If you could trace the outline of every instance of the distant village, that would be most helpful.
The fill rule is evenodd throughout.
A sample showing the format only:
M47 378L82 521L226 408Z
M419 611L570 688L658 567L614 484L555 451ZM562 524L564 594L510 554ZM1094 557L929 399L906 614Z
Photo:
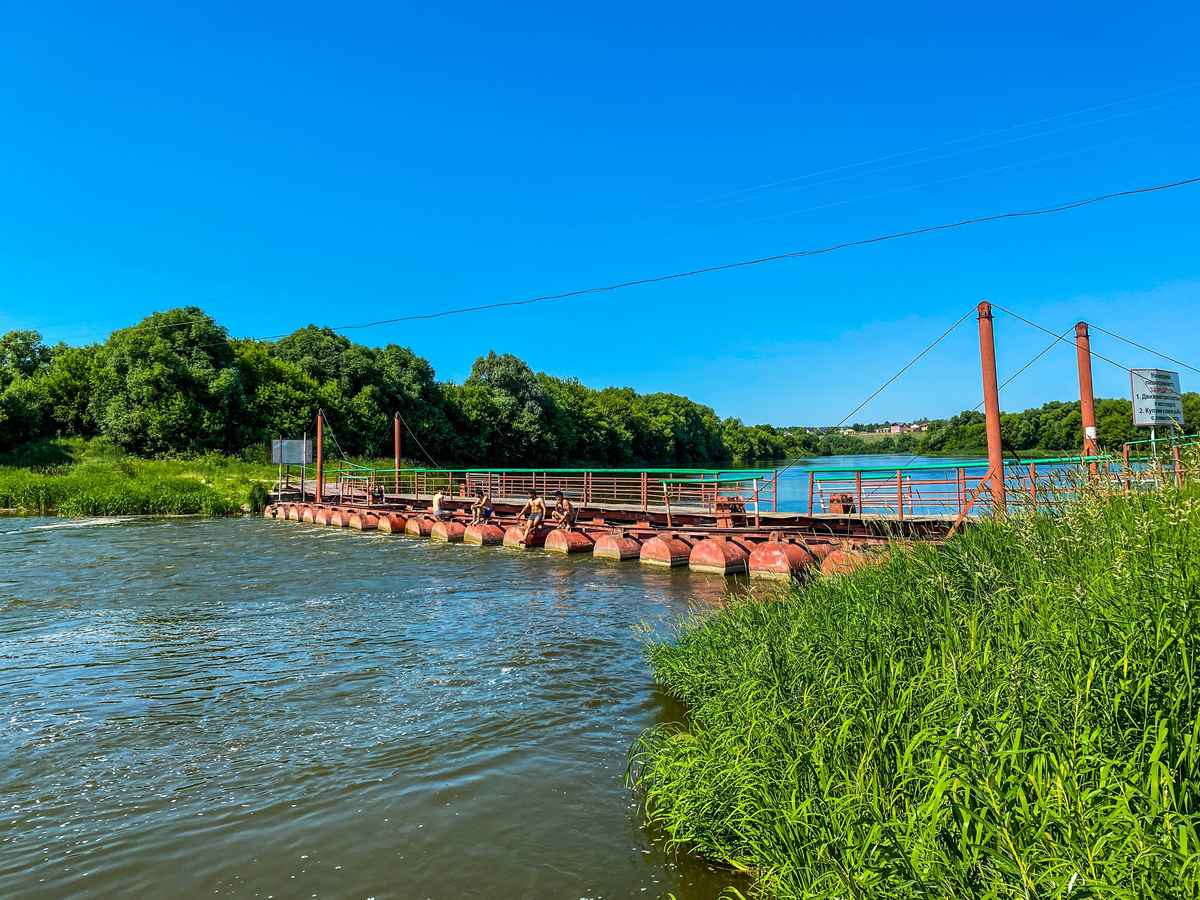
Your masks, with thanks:
M783 432L783 436L789 436L793 433L805 433L817 435L840 434L850 436L860 436L876 434L897 434L920 433L928 431L931 421L923 418L912 422L890 422L861 424L856 423L848 427L838 427L834 426L798 428Z

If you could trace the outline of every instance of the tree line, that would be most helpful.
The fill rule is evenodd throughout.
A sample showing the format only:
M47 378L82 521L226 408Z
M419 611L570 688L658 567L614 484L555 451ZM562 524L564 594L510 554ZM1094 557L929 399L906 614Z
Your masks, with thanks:
M390 456L394 413L402 415L405 456L430 463L547 466L701 465L740 459L763 459L857 453L977 453L986 446L982 413L965 412L949 420L931 423L929 431L869 441L850 435L744 424L739 418L720 419L711 408L671 393L640 394L628 387L589 388L577 380L536 372L516 356L491 352L475 360L469 377L461 384L437 381L431 364L408 348L389 343L382 348L359 345L329 329L310 325L274 342L235 338L197 307L156 312L133 326L113 332L106 342L84 346L45 345L36 331L12 331L0 337L0 454L46 439L101 436L139 457L216 453L258 458L270 438L312 432L318 408L324 411L330 430L330 452L359 457ZM1079 403L1050 403L1039 409L1004 415L1002 429L1012 448L1078 452L1082 444ZM1132 427L1129 400L1098 400L1097 417L1101 443L1112 448L1141 435ZM1200 413L1200 396L1186 395L1186 426L1194 433Z

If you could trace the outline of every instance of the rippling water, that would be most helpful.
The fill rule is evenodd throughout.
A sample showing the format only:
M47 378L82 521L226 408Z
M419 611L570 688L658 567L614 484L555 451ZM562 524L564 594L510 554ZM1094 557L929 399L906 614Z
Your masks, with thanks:
M0 896L7 898L141 897L506 898L712 897L732 879L700 862L666 856L642 827L623 781L626 750L643 728L678 714L653 690L633 625L666 622L687 610L689 598L716 603L729 587L724 579L595 560L451 545L257 519L78 522L0 517L0 751Z

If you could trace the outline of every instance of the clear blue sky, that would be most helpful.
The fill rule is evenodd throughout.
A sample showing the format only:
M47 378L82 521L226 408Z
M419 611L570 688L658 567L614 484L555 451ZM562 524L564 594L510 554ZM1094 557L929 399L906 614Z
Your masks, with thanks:
M92 342L156 309L199 304L238 336L277 334L311 322L332 325L538 296L1200 176L1200 4L694 4L171 4L6 4L0 36L0 328L39 328L49 341ZM431 360L440 378L462 380L477 354L506 350L555 375L578 375L586 384L678 391L752 423L834 423L971 306L989 299L1060 331L1084 317L1200 367L1200 185L1035 219L998 223L596 296L347 333L366 344L403 343ZM978 346L972 321L855 418L861 420L948 415L979 402ZM1007 410L1074 395L1073 351L1053 350L1001 395ZM1001 380L1043 348L1049 339L1012 320L997 320ZM1155 366L1155 358L1099 336L1095 349L1127 365ZM1097 362L1097 393L1128 396L1128 375ZM1184 389L1200 389L1200 376L1183 370Z

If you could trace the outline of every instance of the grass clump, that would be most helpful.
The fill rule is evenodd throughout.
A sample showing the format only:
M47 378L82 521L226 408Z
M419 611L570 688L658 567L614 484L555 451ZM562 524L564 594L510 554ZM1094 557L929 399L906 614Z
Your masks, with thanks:
M210 487L191 478L130 476L109 472L84 471L58 475L39 474L25 470L0 469L0 507L29 512L69 516L152 515L177 514L219 516L237 515L242 512L241 504Z
M99 439L88 442L82 440L38 448L38 454L23 462L41 462L37 467L0 467L0 507L34 513L70 516L150 515L192 515L225 516L241 514L244 502L251 506L267 492L261 481L252 479L253 465L221 457L196 460L140 460L129 456L110 443Z
M738 602L710 617L693 619L648 648L654 675L666 691L689 705L690 723L653 729L631 751L631 773L652 822L665 829L671 844L758 874L760 890L773 897L871 898L1200 897L1200 493L1194 485L1153 495L1082 500L1055 517L1023 517L979 525L941 547L898 549L881 565L841 579L813 581L774 603Z

